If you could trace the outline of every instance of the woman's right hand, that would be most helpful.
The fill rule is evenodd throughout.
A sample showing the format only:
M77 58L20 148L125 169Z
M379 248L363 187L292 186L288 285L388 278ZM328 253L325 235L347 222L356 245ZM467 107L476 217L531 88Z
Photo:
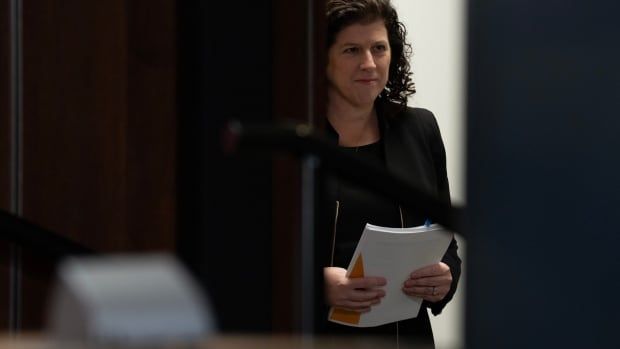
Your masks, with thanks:
M348 310L362 313L370 311L371 306L379 304L381 298L385 296L385 291L379 288L386 285L386 278L380 277L346 278L346 269L335 267L326 267L324 270L325 292L328 305Z

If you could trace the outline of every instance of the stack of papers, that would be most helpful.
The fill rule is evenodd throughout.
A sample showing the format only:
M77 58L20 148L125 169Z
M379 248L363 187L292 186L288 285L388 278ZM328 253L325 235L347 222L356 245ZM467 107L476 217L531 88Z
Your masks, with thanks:
M438 224L408 228L390 228L367 224L364 230L347 270L347 277L354 278L368 276L375 276L386 277L387 285L383 287L386 294L379 304L371 307L371 311L367 313L360 313L332 307L328 316L329 321L356 327L370 327L416 317L422 303L422 298L408 296L402 291L403 285L413 271L426 266L440 262L448 247L454 234Z

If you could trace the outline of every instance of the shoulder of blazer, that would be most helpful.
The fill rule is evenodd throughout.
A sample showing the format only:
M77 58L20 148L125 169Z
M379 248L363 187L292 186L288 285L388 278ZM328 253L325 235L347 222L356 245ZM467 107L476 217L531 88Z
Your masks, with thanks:
M393 103L387 103L381 108L384 115L385 128L401 130L403 135L416 138L417 141L428 145L437 142L440 138L439 128L435 117L431 111L421 108L407 107L403 107Z
M424 147L429 160L432 162L437 183L437 191L440 200L450 203L449 187L447 175L446 152L437 120L431 111L420 108L407 108L402 115L396 116L402 118L402 122L407 134L415 137L419 137L418 144Z

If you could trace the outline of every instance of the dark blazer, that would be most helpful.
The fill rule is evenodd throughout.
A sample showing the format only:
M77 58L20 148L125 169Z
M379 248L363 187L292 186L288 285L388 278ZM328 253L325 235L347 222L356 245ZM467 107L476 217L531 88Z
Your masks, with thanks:
M403 107L393 103L378 101L376 107L380 128L381 135L385 149L385 159L388 170L401 177L406 178L420 189L446 203L450 202L449 186L447 176L445 150L437 122L433 114L428 110L417 108ZM433 339L429 320L426 312L423 308L417 318L399 322L398 325L393 324L394 330L366 328L360 329L339 325L326 325L336 332L356 334L360 331L381 334L396 333L396 325L401 338L409 338L416 342L432 343ZM453 297L456 290L461 271L461 261L457 253L457 243L453 240L442 260L450 267L453 280L450 291L442 301L437 303L424 302L422 306L430 308L433 314L437 315ZM416 226L424 224L425 218L419 213L407 207L402 207L405 226ZM336 141L338 136L334 129L328 126L327 132L328 136Z

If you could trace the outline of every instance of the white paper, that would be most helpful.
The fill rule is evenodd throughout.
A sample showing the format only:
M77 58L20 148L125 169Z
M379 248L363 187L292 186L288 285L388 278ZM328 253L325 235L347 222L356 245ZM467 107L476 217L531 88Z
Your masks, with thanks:
M334 316L334 308L330 309L329 320L335 322L350 326L361 327L370 327L416 317L419 311L422 302L421 298L408 296L402 290L403 284L412 272L422 267L440 262L454 235L439 225L434 224L428 227L423 226L410 228L389 228L367 224L364 230L347 270L347 276L350 275L358 256L362 255L364 276L377 276L386 277L387 285L383 287L386 294L378 305L372 306L370 312L361 314L353 320L338 321L343 317Z

